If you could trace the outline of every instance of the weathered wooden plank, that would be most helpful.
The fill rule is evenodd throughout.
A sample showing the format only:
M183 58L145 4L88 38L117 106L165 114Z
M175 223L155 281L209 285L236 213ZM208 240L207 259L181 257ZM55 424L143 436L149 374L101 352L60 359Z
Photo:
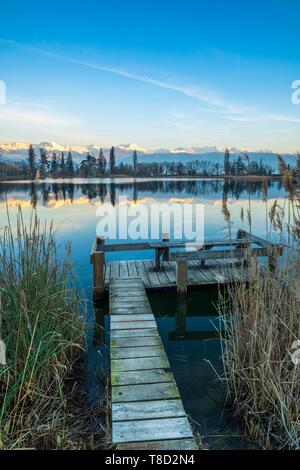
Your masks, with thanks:
M243 250L238 249L218 250L204 251L182 252L170 253L170 260L189 260L193 259L202 260L214 259L239 258L243 258L244 254ZM252 256L256 256L260 257L263 256L267 256L267 248L252 248L251 250Z
M170 286L170 281L166 274L164 270L164 266L165 262L164 262L160 270L157 270L156 273L160 283L161 288ZM154 267L155 265L154 260L152 263Z
M124 296L123 295L123 299L121 298L111 298L110 301L110 305L112 308L125 307L148 307L150 306L149 301L145 297L141 298L136 298L129 299Z
M174 381L170 382L149 384L125 385L112 387L112 402L117 403L134 401L157 400L165 400L173 398L178 398L180 397L178 389Z
M119 267L120 271L120 279L121 277L123 281L124 278L128 278L129 276L127 265L127 261L121 261L119 262L120 268Z
M186 417L179 418L168 418L162 419L142 420L118 422L112 422L112 432L113 442L123 443L124 442L133 442L165 439L166 440L171 439L188 438L193 437L190 425Z
M147 272L145 269L145 267L142 261L135 261L136 266L138 274L140 277L143 283L146 288L151 286Z
M128 268L129 276L132 277L137 277L137 271L136 266L134 261L128 261Z
M125 313L129 314L136 313L151 313L152 311L150 305L140 306L141 305L138 305L134 306L127 306L123 307L123 306L110 307L110 313L112 314L116 314L120 313L121 314Z
M119 277L119 262L110 262L110 277ZM110 282L111 284L111 280L110 278Z
M111 372L131 371L136 370L159 369L170 368L169 363L167 357L163 355L163 357L139 358L123 359L111 360Z
M118 450L197 450L198 447L194 438L188 439L178 439L154 441L143 442L139 442L119 444L116 448Z
M129 287L131 288L136 287L141 288L143 285L141 279L137 280L129 278L126 279L116 278L115 277L114 282L110 281L110 283L111 287L118 288L124 288Z
M137 282L141 282L139 275L135 277L133 277L121 279L120 276L117 276L111 280L113 284L122 282L131 284L132 283ZM120 263L121 262L117 262L119 266Z
M174 380L172 373L166 369L151 369L147 370L144 370L120 372L111 372L111 381L112 385L123 385L146 384L157 383L170 382Z
M165 354L164 350L162 346L140 346L142 347L122 348L112 348L111 351L111 358L114 359L124 359L129 358L146 357L150 357L161 356Z
M199 281L199 284L215 284L216 282L213 275L209 269L207 269L207 266L201 267L200 262L201 261L191 261L188 263L192 263L195 267L195 268L194 272Z
M115 330L110 332L110 337L114 339L114 338L137 337L154 337L158 336L158 332L156 327L151 329L147 329L131 330Z
M123 296L127 296L129 298L133 297L134 299L137 298L142 299L146 298L145 293L143 290L142 292L140 288L132 289L134 288L127 288L121 289L117 288L117 290L115 289L112 291L110 291L109 298L112 299L121 299L125 297Z
M150 314L136 314L130 315L125 314L117 315L113 315L109 318L112 323L116 322L125 321L130 321L134 322L139 321L150 321L148 320L154 321L155 319L154 315L152 313Z
M164 268L162 268L168 278L171 285L175 285L176 283L176 276L175 267L175 263L165 262L164 261L163 267Z
M186 416L185 411L180 399L170 399L166 400L141 401L124 403L121 404L117 403L112 403L112 421L124 421L146 419L178 417Z
M189 269L191 269L196 279L196 282L200 284L207 284L209 283L209 279L205 274L205 270L200 266L200 262L194 261L189 261Z
M111 338L110 343L110 347L113 348L133 348L143 346L148 346L163 345L159 336L149 336L149 337L117 338Z
M104 268L105 270L105 284L109 284L110 274L110 264L105 264Z
M122 330L135 329L133 330L140 329L144 329L151 328L149 329L156 327L156 321L154 320L152 321L146 321L126 322L112 322L111 325L111 330Z
M160 287L161 285L156 272L155 263L153 263L153 265L151 260L145 260L144 263L145 270L146 270L148 275L151 287Z

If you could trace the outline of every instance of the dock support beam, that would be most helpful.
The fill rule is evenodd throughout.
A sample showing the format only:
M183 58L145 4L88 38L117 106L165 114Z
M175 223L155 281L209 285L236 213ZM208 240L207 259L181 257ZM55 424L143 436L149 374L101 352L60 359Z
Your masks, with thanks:
M176 263L176 277L177 293L178 297L183 299L187 297L187 261L185 260L178 260Z
M99 250L101 250L101 246L105 244L105 239L102 237L97 237L96 243L96 247L92 253L93 275L94 295L94 300L99 300L103 299L105 293L104 278L105 277L104 272L104 265L105 263L104 252Z

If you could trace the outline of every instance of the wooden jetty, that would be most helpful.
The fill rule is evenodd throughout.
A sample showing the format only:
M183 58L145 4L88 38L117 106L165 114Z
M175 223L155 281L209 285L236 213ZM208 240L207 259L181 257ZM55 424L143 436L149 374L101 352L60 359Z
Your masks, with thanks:
M147 297L146 289L163 289L176 287L178 296L185 297L189 286L199 286L232 282L238 279L243 282L247 281L247 269L242 269L254 257L268 256L269 265L274 268L278 257L283 249L240 229L235 240L207 240L203 245L187 250L184 242L170 242L166 233L160 243L106 244L103 238L97 237L91 255L94 278L94 299L103 299L108 289L109 295L111 370L112 402L112 443L118 449L162 449L185 450L198 448L187 417L162 343L157 328L157 324ZM144 260L130 260L105 263L105 253L128 251L152 250L155 258ZM173 334L174 339L191 334L180 324Z
M126 279L140 277L146 289L163 289L177 287L178 295L185 296L187 292L188 286L198 286L232 282L238 279L246 282L247 272L241 267L246 265L250 258L267 256L271 266L276 264L276 253L281 255L281 248L258 237L239 229L236 239L228 240L206 240L200 248L190 248L186 251L186 242L169 242L164 239L160 242L113 244L106 244L103 238L97 237L91 255L91 261L94 273L94 299L102 299L110 285L110 279L115 278ZM105 253L128 252L137 252L151 249L154 254L154 259L147 259L105 262Z
M175 450L184 449L198 449L187 417L163 346L158 332L156 322L149 303L143 282L140 277L115 278L111 276L109 286L110 337L112 401L112 443L118 450L133 449L171 449Z

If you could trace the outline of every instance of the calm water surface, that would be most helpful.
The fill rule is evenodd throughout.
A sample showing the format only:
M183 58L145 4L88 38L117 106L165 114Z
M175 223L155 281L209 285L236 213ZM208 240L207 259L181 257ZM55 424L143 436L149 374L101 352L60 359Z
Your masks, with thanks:
M266 212L277 198L279 203L284 201L285 191L280 181L269 181L267 202L261 194L261 182L211 180L180 179L156 180L108 179L103 180L77 180L34 183L26 182L0 183L0 230L7 224L7 205L13 225L18 206L22 207L25 220L29 217L34 206L39 216L42 220L54 221L55 226L59 226L57 237L60 242L71 240L73 257L86 300L89 324L89 338L87 364L87 389L92 400L99 395L96 378L102 367L106 368L108 353L107 348L108 304L104 303L95 307L92 302L92 274L89 257L99 219L96 214L97 209L103 202L118 207L119 196L127 196L129 204L144 205L150 209L152 202L200 203L204 204L205 238L225 238L228 234L228 226L221 211L225 200L230 212L232 233L242 226L248 230L247 220L241 221L241 209L246 213L251 208L253 233L264 237L266 232ZM224 392L216 374L222 372L220 357L220 341L215 335L218 318L214 305L217 300L217 290L207 287L190 293L186 304L178 304L175 293L162 294L158 293L149 294L151 305L157 317L158 327L186 408L204 438L205 444L212 448L237 447L241 445L234 428L224 412ZM107 255L107 260L153 258L153 251L113 253Z

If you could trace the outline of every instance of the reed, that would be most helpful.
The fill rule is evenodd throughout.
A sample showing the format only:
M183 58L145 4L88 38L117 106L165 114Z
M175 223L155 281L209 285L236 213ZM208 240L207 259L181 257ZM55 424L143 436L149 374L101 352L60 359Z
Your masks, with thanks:
M28 226L24 224L22 213L19 209L15 232L10 223L1 231L0 242L0 338L6 346L6 364L0 365L0 445L1 449L28 448L86 448L91 446L91 429L87 423L91 420L92 413L87 414L81 406L82 395L79 382L76 378L81 358L85 345L85 334L80 301L73 285L72 274L73 270L69 256L70 248L68 244L62 260L58 255L53 226L41 225L34 210Z
M219 305L222 327L226 324L227 334L223 341L223 349L222 354L224 370L224 380L227 392L227 401L245 432L254 445L266 449L300 449L300 353L295 348L300 346L300 323L299 224L299 208L289 170L281 158L280 163L284 177L284 182L287 192L287 199L281 206L276 200L268 212L268 226L270 230L266 238L278 240L285 243L285 253L275 272L267 266L262 269L254 258L247 267L248 283L240 282L228 286L227 295L220 295ZM299 364L295 363L295 357L299 357Z

